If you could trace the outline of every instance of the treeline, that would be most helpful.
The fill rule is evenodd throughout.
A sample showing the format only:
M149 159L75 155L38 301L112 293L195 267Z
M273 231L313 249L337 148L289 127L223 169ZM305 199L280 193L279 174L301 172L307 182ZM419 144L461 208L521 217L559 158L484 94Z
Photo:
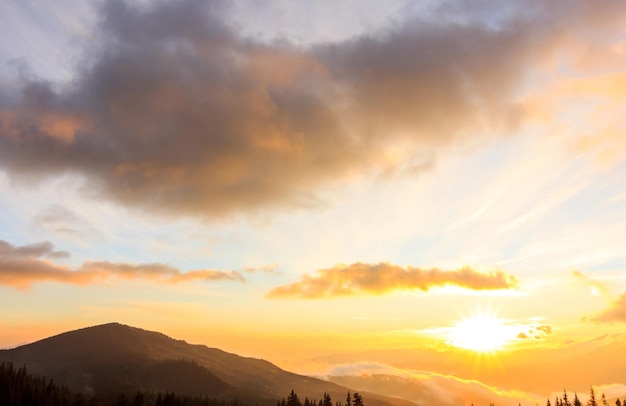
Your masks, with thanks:
M545 406L583 406L582 401L578 398L577 393L574 393L573 398L564 390L562 396L556 396L553 404L548 398ZM592 386L591 388L589 400L585 404L585 406L612 406L608 402L603 392L601 396L599 401ZM622 401L616 398L615 406L626 406L626 398ZM496 406L493 403L488 406Z
M576 393L574 393L573 400L568 394L566 390L563 390L563 397L557 396L556 397L553 405L548 398L545 406L583 406L582 402L581 402ZM593 387L591 387L589 400L586 402L586 406L613 406L608 403L604 393L601 394L600 400L598 400ZM626 397L623 402L618 398L615 402L615 406L626 406Z
M303 402L301 401L296 393L292 390L287 399L283 398L282 400L277 402L277 406L340 406L344 406L341 401L338 401L333 404L330 394L324 393L322 398L318 401L315 399L309 400L306 396ZM363 399L361 395L357 392L355 392L352 397L348 390L345 406L364 406Z
M5 406L247 406L237 400L226 400L204 397L180 395L173 392L160 393L146 392L107 394L97 394L93 396L71 391L67 386L56 384L52 379L48 380L42 377L29 374L25 367L16 368L10 363L0 363L0 405Z

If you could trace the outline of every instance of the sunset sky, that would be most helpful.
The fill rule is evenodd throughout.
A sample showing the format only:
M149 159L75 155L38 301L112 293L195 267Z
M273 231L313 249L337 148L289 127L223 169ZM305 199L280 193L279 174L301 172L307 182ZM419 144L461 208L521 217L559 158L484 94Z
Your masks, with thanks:
M516 365L515 353L543 361L547 353L564 353L589 345L626 347L626 293L626 2L621 0L429 1L156 1L8 0L0 2L0 347L10 347L80 327L116 321L244 355L264 358L295 372L322 375L374 370L436 382L484 378L451 368L450 357L484 356L501 365ZM601 384L616 396L626 392L622 369L622 379L591 374L583 388ZM516 387L513 379L478 388L503 396L494 386L546 396L547 388ZM438 358L428 366L399 364L413 352ZM625 363L609 353L601 360L616 367ZM557 391L576 379L563 371Z

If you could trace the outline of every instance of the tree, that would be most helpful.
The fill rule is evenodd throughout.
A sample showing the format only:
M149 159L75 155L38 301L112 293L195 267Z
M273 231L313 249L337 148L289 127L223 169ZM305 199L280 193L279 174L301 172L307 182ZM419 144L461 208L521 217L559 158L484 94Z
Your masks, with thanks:
M582 406L582 404L580 400L577 395L577 393L575 393L574 397L573 406Z
M590 398L587 404L589 406L598 406L598 404L595 397L595 393L593 387L591 387L590 392Z
M300 402L298 397L293 390L292 390L287 400L287 406L302 406L301 402Z
M362 396L357 392L355 392L353 398L353 406L364 406Z
M333 406L331 398L329 394L328 393L324 393L323 398L323 406Z
M608 406L608 404L604 393L602 393L602 398L601 396L602 401L602 405L604 406Z
M346 401L346 406L352 406L352 402L350 394L350 391L348 391Z
M566 406L571 406L571 404L568 398L566 390L564 388L563 395L563 405Z

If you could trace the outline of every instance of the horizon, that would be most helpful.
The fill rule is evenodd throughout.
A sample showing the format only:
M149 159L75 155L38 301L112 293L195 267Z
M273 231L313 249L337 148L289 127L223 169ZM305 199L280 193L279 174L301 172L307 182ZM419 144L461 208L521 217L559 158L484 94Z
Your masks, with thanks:
M626 386L616 351L626 348L626 98L626 2L611 0L599 5L577 0L499 2L495 0L369 1L251 1L150 0L64 1L9 0L0 4L0 113L0 307L0 348L14 347L64 332L113 321L270 362L298 374L325 376L338 372L376 388L364 378L380 373L409 381L431 397L439 390L487 394L508 403L517 396L534 405L556 381L537 372L560 374L562 385L584 395L592 385L616 396L626 396Z

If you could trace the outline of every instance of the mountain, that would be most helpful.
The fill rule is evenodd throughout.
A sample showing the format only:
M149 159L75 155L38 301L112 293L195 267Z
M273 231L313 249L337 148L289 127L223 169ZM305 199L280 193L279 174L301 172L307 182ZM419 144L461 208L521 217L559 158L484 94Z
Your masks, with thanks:
M236 398L247 403L273 405L294 390L300 398L320 399L324 393L329 393L334 400L343 400L350 389L330 382L285 371L265 360L247 358L202 345L193 345L181 340L176 340L157 332L148 331L116 323L111 323L63 333L34 343L7 350L0 350L0 362L6 361L18 366L25 365L29 372L49 378L74 390L89 394L143 391L174 391L181 394L229 399ZM382 396L362 393L367 406L410 406L414 403Z

